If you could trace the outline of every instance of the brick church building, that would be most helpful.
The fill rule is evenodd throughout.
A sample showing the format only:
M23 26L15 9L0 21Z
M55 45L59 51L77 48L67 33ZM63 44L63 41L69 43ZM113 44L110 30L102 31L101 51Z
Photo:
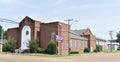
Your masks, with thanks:
M39 47L42 48L47 48L47 46L49 42L51 39L55 39L56 40L56 35L60 35L63 36L63 40L61 42L55 41L57 42L58 49L58 53L68 53L68 34L70 34L70 39L69 39L71 51L72 49L73 51L76 50L82 52L83 52L85 48L90 48L90 49L92 52L95 48L96 50L96 38L92 33L89 28L80 30L70 30L70 33L68 33L68 29L69 25L61 22L55 22L47 23L43 23L39 21L31 19L31 18L27 16L19 23L19 27L15 28L12 28L8 29L7 36L8 34L8 39L9 41L12 37L13 38L17 41L18 49L24 49L22 50L29 49L28 47L29 45L29 40L37 40L39 43Z

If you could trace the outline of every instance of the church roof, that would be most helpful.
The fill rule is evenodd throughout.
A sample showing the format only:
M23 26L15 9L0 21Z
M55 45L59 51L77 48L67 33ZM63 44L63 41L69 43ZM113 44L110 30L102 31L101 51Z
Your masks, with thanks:
M83 29L81 30L71 30L70 34L71 38L82 39L86 40L88 39L84 37L84 33L86 30L87 29Z
M80 30L74 30L70 31L73 32L79 35L84 35L84 33L86 30L87 29L82 29Z
M106 40L102 38L96 37L96 40L99 40L106 41Z

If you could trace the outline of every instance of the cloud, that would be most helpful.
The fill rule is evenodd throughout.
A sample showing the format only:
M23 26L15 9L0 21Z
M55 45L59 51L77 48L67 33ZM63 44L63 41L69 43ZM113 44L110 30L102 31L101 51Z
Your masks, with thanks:
M68 1L69 0L58 0L53 4L56 6L60 5Z
M0 0L0 3L12 3L18 1L16 0Z
M68 7L68 8L72 10L79 10L88 9L101 8L109 8L120 7L120 4L85 4L83 5L74 6Z

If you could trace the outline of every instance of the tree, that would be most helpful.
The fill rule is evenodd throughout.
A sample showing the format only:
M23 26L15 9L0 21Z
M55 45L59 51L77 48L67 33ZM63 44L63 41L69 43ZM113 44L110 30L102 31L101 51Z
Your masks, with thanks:
M120 32L118 33L117 34L117 40L116 40L119 44L119 50L120 48Z
M1 25L0 26L0 40L2 38L3 39L7 39L7 31L4 32L4 31Z
M0 38L1 40L1 36L3 35L3 30L1 24L0 27Z
M56 42L53 40L51 40L48 45L47 49L47 53L50 54L56 54L57 48Z
M7 39L7 32L6 30L3 34L3 39Z

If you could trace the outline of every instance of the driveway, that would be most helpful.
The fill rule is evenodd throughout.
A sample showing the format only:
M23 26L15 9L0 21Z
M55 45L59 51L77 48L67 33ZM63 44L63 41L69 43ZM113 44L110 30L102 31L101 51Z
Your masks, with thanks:
M16 54L0 54L0 62L120 62L120 53L99 53L95 54L83 54L72 56L57 57L44 57L36 56L22 55L18 54L20 55Z

